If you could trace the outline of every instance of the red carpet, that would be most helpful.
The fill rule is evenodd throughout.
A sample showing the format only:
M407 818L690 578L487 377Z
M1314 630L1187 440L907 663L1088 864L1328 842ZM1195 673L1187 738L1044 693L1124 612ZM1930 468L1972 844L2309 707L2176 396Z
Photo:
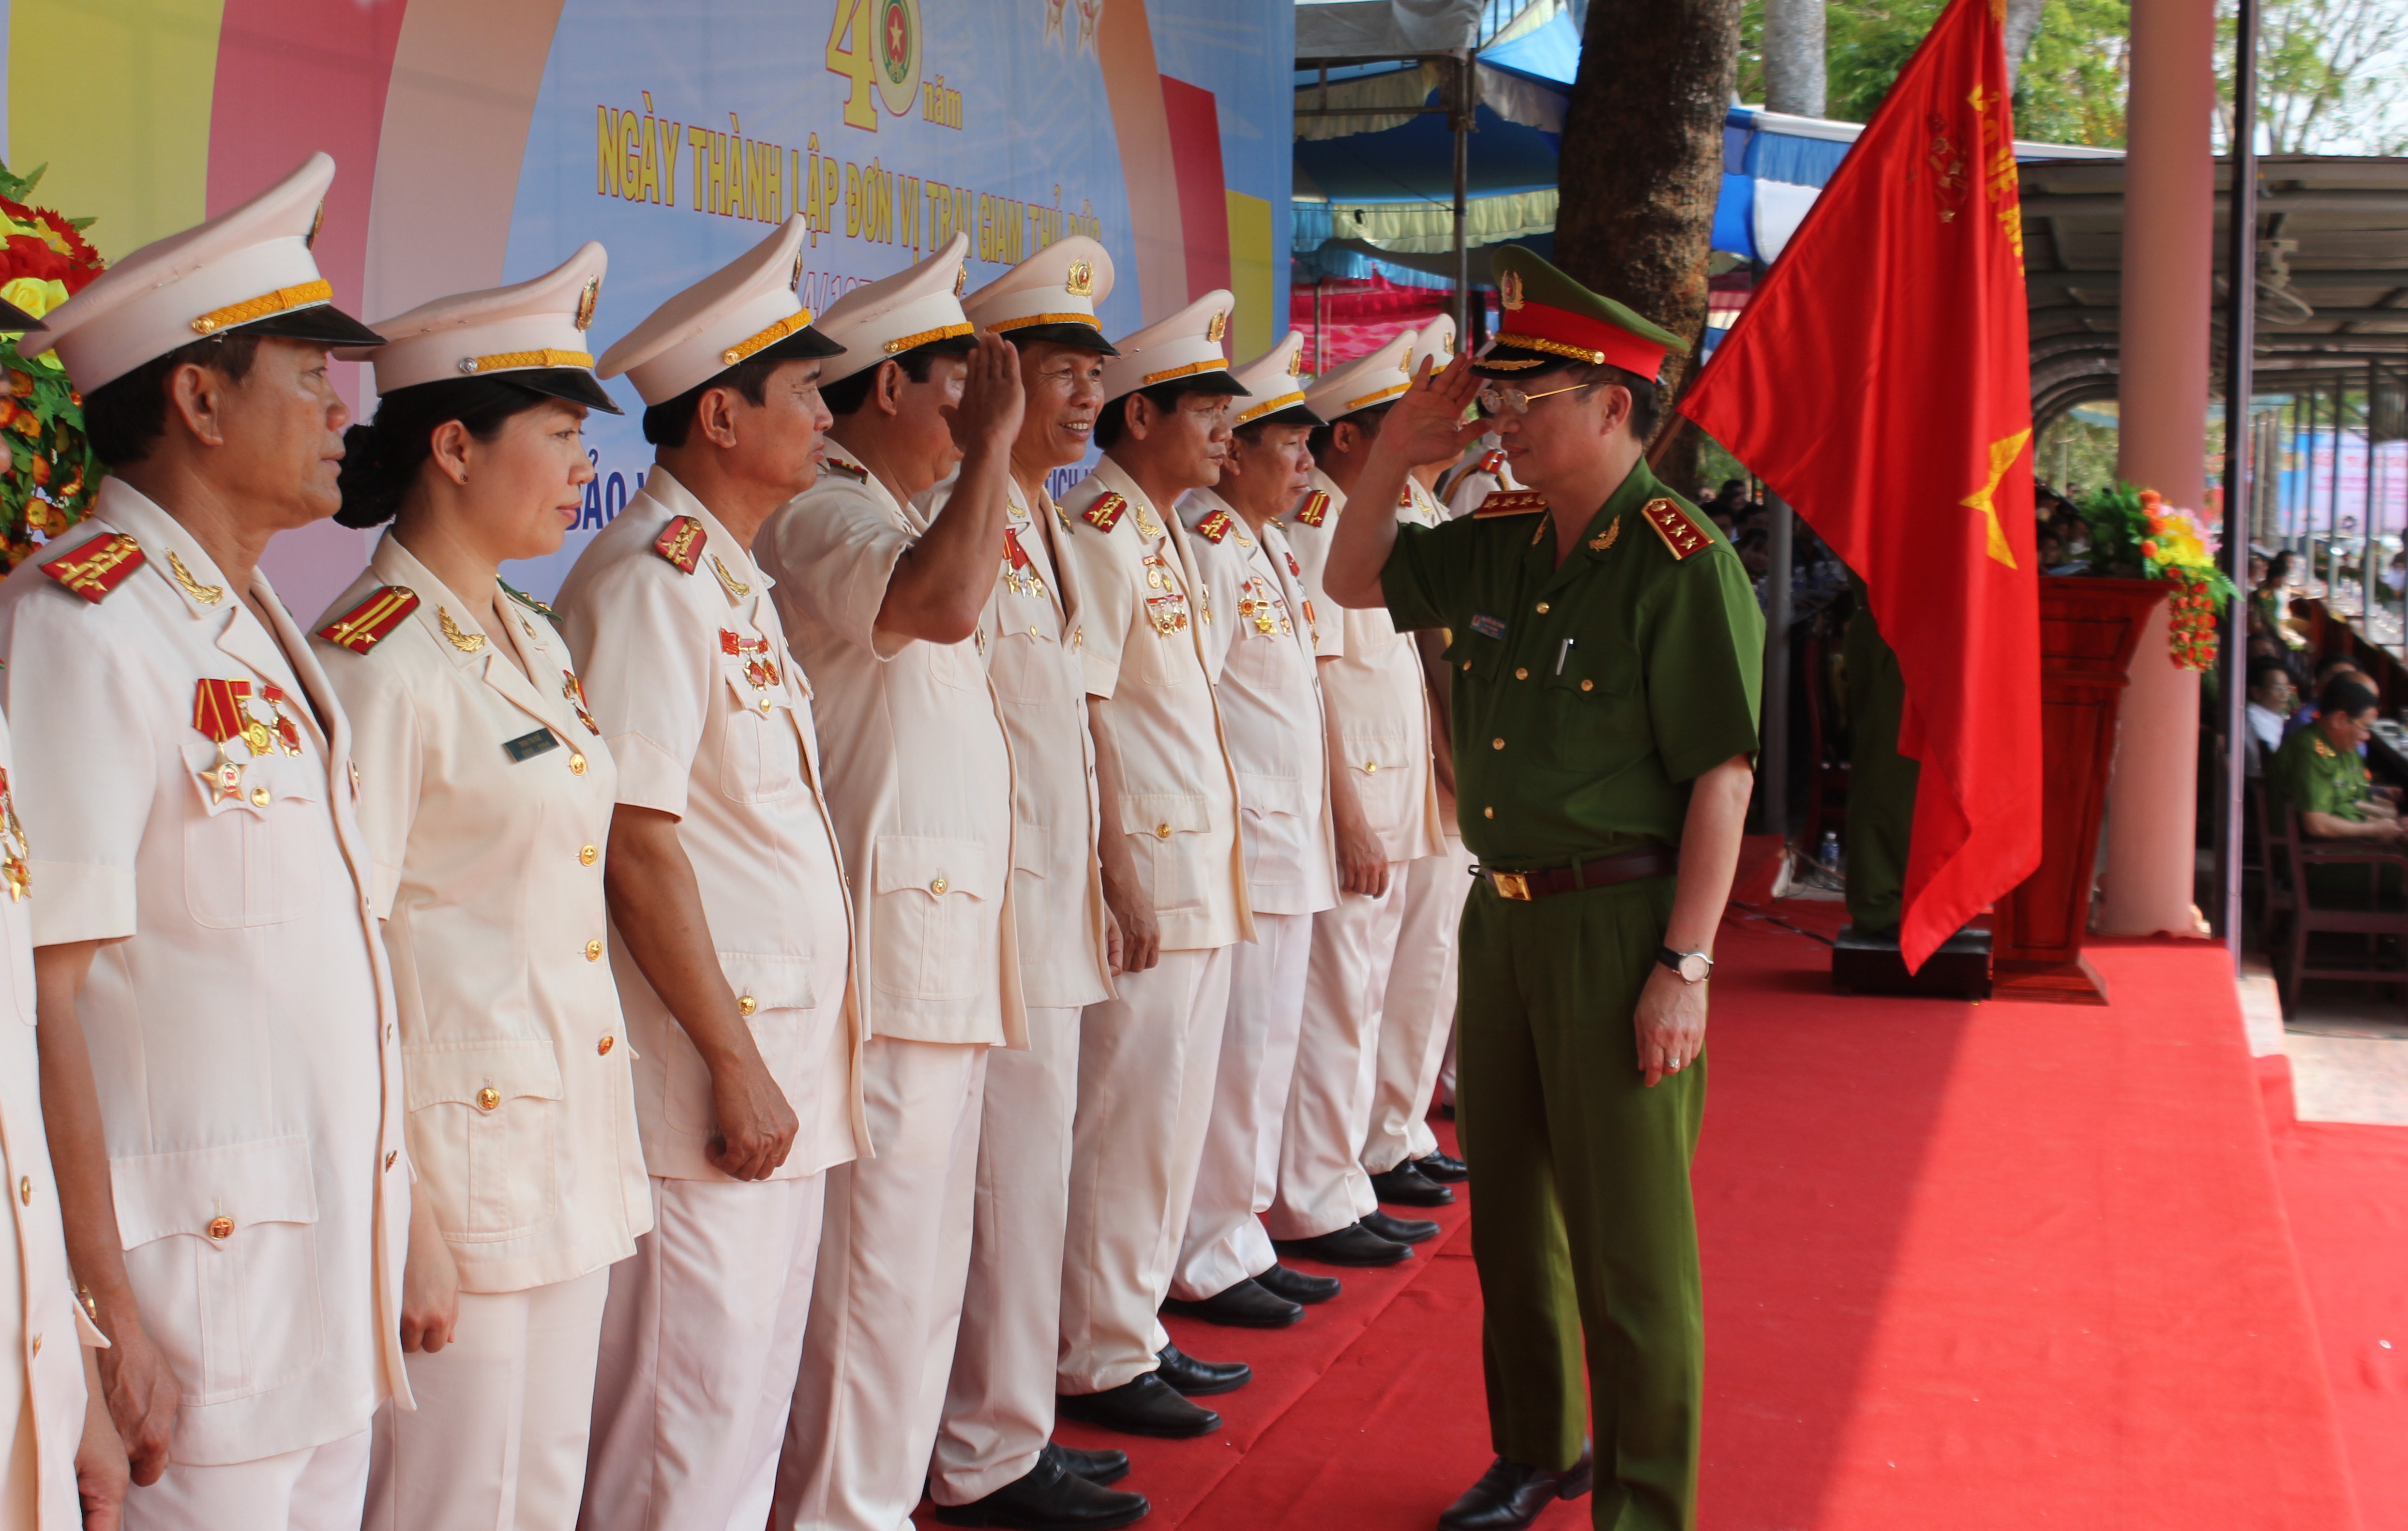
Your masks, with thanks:
M2201 944L2110 943L2091 952L2116 1000L2110 1009L1840 998L1829 993L1826 947L1736 913L1725 928L1712 1035L1713 1092L1697 1178L1708 1293L1708 1406L1701 1524L1709 1531L1869 1531L2066 1526L2143 1531L2234 1527L2343 1531L2357 1525L2327 1366L2368 1367L2345 1390L2355 1440L2381 1430L2392 1458L2408 1457L2408 1322L2395 1283L2378 1293L2388 1324L2320 1348L2222 954ZM1156 1527L1425 1527L1488 1459L1478 1351L1479 1295L1456 1208L1440 1242L1398 1271L1345 1274L1349 1290L1295 1329L1266 1335L1174 1322L1175 1338L1197 1355L1254 1362L1255 1384L1214 1402L1229 1428L1207 1441L1130 1442L1065 1425L1066 1442L1129 1448ZM2408 1166L2407 1133L2380 1163L2358 1158L2353 1180L2315 1173L2351 1215ZM2408 1237L2396 1211L2379 1231L2397 1271ZM1541 1526L1581 1524L1584 1502L1550 1510ZM2314 1132L2286 1145L2286 1165L2318 1150ZM2376 1265L2357 1266L2373 1302Z

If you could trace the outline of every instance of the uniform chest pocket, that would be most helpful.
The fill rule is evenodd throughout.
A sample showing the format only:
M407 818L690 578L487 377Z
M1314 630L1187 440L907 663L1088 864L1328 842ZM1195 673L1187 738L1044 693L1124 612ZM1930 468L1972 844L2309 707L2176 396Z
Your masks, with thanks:
M410 1149L448 1239L464 1244L521 1238L550 1218L555 1206L558 1171L555 1159L563 1104L563 1084L554 1043L540 1037L403 1050Z
M870 935L872 980L879 992L903 998L955 1002L978 998L993 970L989 949L991 933L999 929L994 867L996 852L982 842L880 835L873 847L874 904Z
M203 1406L249 1396L287 1384L315 1366L323 1341L314 1234L318 1213L310 1144L297 1136L185 1152L110 1160L111 1183L127 1274L151 1331L183 1385L183 1405Z
M1206 798L1196 794L1124 794L1120 803L1121 824L1129 840L1137 877L1151 891L1157 912L1200 909L1206 902L1205 837L1211 827Z
M1039 622L1030 622L1018 628L1003 627L996 637L989 678L999 699L1025 705L1048 705L1062 702L1069 695L1072 680L1064 645ZM1015 614L1008 604L1001 610L1006 621Z
M1611 775L1654 748L1638 651L1622 638L1598 637L1584 642L1577 640L1563 653L1562 666L1543 676L1540 736L1533 741L1541 765L1599 776Z
M955 691L971 692L983 691L987 681L981 641L976 637L950 645L917 644L914 648L924 652L924 660L930 679L938 684Z
M196 923L208 928L233 929L287 923L315 910L321 902L330 860L341 856L324 797L324 779L314 758L274 753L245 761L239 743L227 752L240 767L239 779L229 784L219 776L220 747L197 738L183 747L182 756L194 795L194 808L185 817L183 884L188 909Z
M742 668L722 662L735 707L724 723L722 750L722 793L732 801L751 803L776 799L799 789L803 782L799 737L791 696L781 684L758 685Z

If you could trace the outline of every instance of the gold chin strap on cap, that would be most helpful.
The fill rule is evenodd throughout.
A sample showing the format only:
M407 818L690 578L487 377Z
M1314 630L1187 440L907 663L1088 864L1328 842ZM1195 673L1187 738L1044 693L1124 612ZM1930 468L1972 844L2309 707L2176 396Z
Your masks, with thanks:
M216 309L192 320L191 327L196 334L207 336L226 328L247 323L271 315L330 303L332 298L332 284L324 279L291 287L280 289L242 302Z
M1100 322L1092 314L1081 312L1041 313L994 322L985 326L992 333L1001 334L1025 327L1051 324L1076 324L1101 331Z
M945 325L887 340L882 343L882 351L890 357L927 344L974 334L974 326L967 322Z
M477 357L462 358L457 368L464 374L530 368L574 368L592 370L595 359L585 351L547 349L501 353Z
M771 345L807 327L812 322L813 313L810 308L805 308L779 321L723 351L721 355L723 365L732 366Z
M1574 346L1544 337L1500 333L1494 336L1494 343L1498 346L1541 351L1596 365L1603 365L1606 360L1606 352ZM1484 362L1480 365L1503 365L1494 362Z
M1151 386L1164 381L1211 371L1226 370L1226 360L1205 360L1168 369L1144 375L1142 381L1144 386Z
M1371 405L1399 396L1412 386L1408 382L1396 384L1347 402L1342 412L1350 414Z
M1235 423L1242 425L1263 415L1295 405L1304 403L1306 395L1301 392L1293 392L1254 405L1239 415Z

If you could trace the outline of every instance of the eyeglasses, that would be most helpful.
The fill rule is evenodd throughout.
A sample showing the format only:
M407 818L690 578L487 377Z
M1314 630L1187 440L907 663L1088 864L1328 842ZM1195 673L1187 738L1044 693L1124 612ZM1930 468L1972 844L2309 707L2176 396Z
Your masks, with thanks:
M1475 401L1484 415L1494 416L1509 411L1515 416L1526 415L1533 401L1590 387L1591 383L1581 383L1536 393L1529 393L1518 389L1491 384L1482 387L1475 396Z

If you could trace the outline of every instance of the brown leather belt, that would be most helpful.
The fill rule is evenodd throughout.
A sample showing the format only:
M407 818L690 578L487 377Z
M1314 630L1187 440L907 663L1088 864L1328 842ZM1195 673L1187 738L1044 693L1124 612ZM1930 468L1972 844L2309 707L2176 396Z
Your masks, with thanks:
M1488 881L1498 895L1508 900L1525 901L1671 873L1677 870L1677 851L1664 846L1650 846L1564 867L1526 872L1507 872L1476 866L1472 874Z

